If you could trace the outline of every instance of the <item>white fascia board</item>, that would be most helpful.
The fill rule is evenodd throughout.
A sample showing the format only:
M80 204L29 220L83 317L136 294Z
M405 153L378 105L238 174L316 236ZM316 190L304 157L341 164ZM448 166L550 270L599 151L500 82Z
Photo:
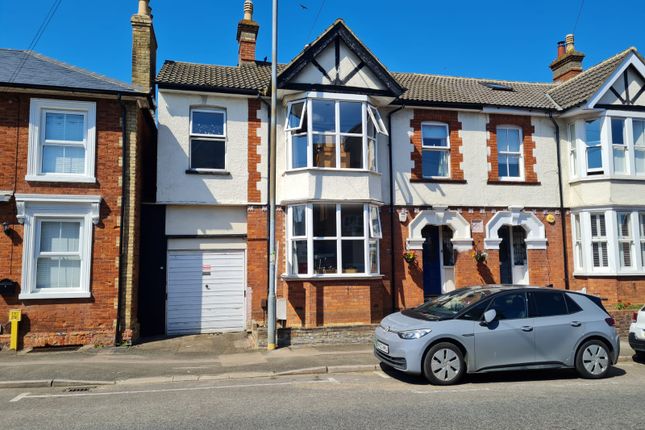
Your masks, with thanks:
M621 76L630 65L632 65L637 69L641 76L645 78L645 65L633 51L624 60L621 64L612 74L592 97L590 97L586 107L589 109L593 108L603 96L613 85L620 75Z
M529 116L548 117L548 112L530 109L508 108L500 108L489 106L484 106L482 110L483 113L490 114L519 115L517 116Z

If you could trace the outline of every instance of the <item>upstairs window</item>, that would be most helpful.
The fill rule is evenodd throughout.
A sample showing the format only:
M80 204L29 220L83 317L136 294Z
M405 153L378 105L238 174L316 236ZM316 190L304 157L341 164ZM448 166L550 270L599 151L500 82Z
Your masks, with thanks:
M190 169L197 171L225 171L226 167L226 111L219 109L200 108L191 110L190 131Z
M611 126L611 139L613 158L613 164L614 172L618 174L628 174L627 158L627 148L625 136L625 119L621 118L611 118L610 122Z
M422 167L423 177L430 178L446 178L450 176L450 153L449 128L447 124L437 123L423 123L422 127Z
M514 127L497 127L496 131L498 155L498 170L500 180L522 180L524 175L523 147L522 142L521 129Z
M632 119L632 125L634 148L635 170L636 175L645 176L645 120L640 120Z
M26 180L31 181L66 182L95 182L96 104L92 102L81 102L65 100L32 99L30 106L29 150L28 159L28 166Z
M602 153L601 142L601 120L599 119L585 121L585 132L586 154L586 170L588 175L599 174L603 173Z
M311 99L294 101L288 105L285 129L289 134L289 164L291 169L306 168L363 169L377 171L377 133L386 134L386 130L381 117L377 109L366 102L311 98Z
M576 130L576 126L575 122L570 124L569 125L569 155L571 176L574 177L578 176L578 166L577 145Z

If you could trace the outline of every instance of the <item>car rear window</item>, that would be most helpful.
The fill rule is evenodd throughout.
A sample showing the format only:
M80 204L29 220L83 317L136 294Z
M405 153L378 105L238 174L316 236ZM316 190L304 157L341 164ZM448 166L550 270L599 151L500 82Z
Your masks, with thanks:
M531 302L530 311L530 317L544 317L562 315L568 314L567 304L563 293L559 292L543 291L529 292L529 301Z
M565 298L568 310L568 313L571 314L576 313L582 311L582 308L567 294L565 294Z

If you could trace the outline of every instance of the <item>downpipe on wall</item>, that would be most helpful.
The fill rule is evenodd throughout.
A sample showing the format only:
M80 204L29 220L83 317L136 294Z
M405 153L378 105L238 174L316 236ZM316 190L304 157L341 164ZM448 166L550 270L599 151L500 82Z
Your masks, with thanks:
M394 247L395 241L394 228L395 222L394 218L395 213L393 163L393 144L392 121L393 114L405 108L405 104L399 107L388 114L388 160L389 182L390 215L390 232L391 242L390 263L391 283L390 287L391 293L391 302L392 312L398 311L397 301L397 297L395 276L396 272L395 265L395 258Z

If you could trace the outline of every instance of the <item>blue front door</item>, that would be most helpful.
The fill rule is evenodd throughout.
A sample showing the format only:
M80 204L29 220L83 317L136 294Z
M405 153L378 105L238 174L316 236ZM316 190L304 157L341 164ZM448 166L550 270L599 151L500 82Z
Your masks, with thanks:
M441 266L441 245L439 227L435 226L426 226L422 233L425 238L423 249L423 274L424 298L432 296L440 295L442 291Z

